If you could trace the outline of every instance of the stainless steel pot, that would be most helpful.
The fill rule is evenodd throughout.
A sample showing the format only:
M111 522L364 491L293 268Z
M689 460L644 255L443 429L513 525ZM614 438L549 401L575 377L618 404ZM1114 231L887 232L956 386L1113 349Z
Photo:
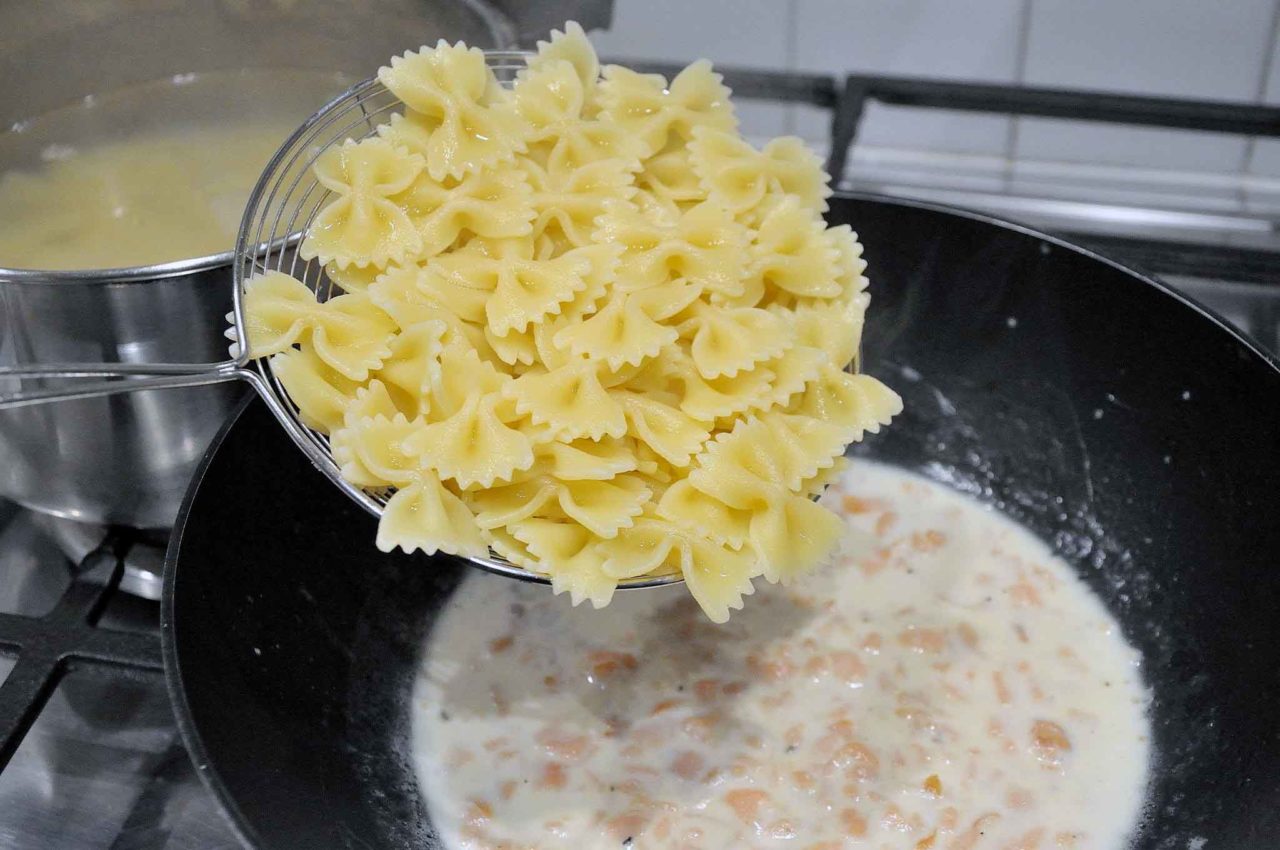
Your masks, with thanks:
M365 77L394 54L445 37L484 47L510 47L512 30L506 19L476 0L387 0L256 2L237 0L97 0L17 0L0 6L0 126L15 128L0 137L0 169L27 166L38 153L22 136L22 121L71 103L137 84L171 78L177 86L192 74L258 69L334 71L328 91L246 91L243 103L199 105L202 121L248 110L258 115L275 114L278 106L299 121L352 80ZM0 410L0 495L41 511L86 521L153 527L171 526L192 469L242 389L224 385L147 391ZM0 256L0 393L68 386L72 382L3 376L4 367L65 363L186 363L226 359L225 315L231 308L231 251L213 256L133 269L63 272L8 269ZM76 118L66 143L87 144L120 138L144 125L161 126L179 119L167 104L155 104L154 113L115 113L108 123L94 121L92 109Z

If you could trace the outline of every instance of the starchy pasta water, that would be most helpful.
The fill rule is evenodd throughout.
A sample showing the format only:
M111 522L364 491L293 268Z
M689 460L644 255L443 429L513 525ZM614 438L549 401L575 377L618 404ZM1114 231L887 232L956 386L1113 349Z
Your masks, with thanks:
M846 446L885 424L901 409L898 397L876 379L843 371L856 354L869 299L860 246L849 226L827 227L822 217L830 190L816 157L797 139L778 139L757 150L740 138L728 90L706 61L695 62L672 80L599 63L582 30L573 24L541 45L509 90L497 83L480 50L443 43L394 58L378 77L404 107L372 134L329 148L314 162L315 178L329 194L299 245L302 258L320 263L343 293L320 303L309 286L274 271L248 281L245 296L250 354L270 361L306 424L327 436L344 478L360 487L391 492L378 527L378 547L480 556L492 549L513 563L550 576L554 590L603 607L621 580L678 572L708 617L722 623L752 590L754 578L783 583L810 570L828 554L841 531L837 517L812 499L839 468Z

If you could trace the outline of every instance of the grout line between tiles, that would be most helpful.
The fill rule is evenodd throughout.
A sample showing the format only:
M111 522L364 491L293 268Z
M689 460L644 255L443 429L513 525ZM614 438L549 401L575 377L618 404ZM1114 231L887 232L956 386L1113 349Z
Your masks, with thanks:
M799 0L787 0L787 7L784 48L784 61L786 69L790 72L796 72L798 68L798 28ZM789 135L795 134L797 123L797 107L789 104L784 111L784 134Z
M1278 44L1278 35L1280 35L1280 0L1276 0L1272 13L1271 26L1256 93L1255 102L1260 104L1265 102L1268 82L1275 63L1275 54ZM1245 174L1251 173L1255 165L1258 137L1247 137L1240 170ZM1245 192L1241 189L1241 204L1246 203Z
M1014 82L1018 85L1024 85L1028 57L1033 0L1023 0L1019 13L1018 42L1015 57ZM1005 145L1006 173L1005 177L1006 191L1011 187L1022 119L1017 116L1010 116ZM1280 0L1276 1L1280 6Z

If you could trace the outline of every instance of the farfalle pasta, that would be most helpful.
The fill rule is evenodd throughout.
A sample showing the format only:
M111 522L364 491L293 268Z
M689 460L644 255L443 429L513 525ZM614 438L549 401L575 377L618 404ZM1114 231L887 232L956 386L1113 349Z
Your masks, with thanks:
M869 299L860 246L849 227L828 228L822 218L830 191L817 159L798 139L778 139L757 150L739 136L728 90L708 62L696 62L672 80L600 64L582 29L572 24L543 42L507 90L497 83L479 50L444 43L395 57L378 78L404 105L373 133L321 153L313 169L324 195L300 245L301 256L324 265L326 299L280 271L251 278L244 291L250 355L266 358L308 427L326 437L343 478L385 500L376 542L380 548L474 556L490 552L549 578L554 590L602 607L621 582L678 573L710 619L723 623L760 580L785 582L822 562L840 534L840 522L813 499L843 467L845 447L888 423L902 403L877 379L845 370L856 356Z

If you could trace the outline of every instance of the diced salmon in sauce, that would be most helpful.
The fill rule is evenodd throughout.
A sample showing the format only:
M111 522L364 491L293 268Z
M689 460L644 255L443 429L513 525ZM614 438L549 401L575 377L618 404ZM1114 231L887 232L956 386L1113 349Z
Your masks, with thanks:
M414 761L446 850L987 850L1121 850L1142 805L1149 735L1138 659L1098 600L1043 544L999 515L935 484L871 464L856 464L824 497L857 533L829 569L784 588L758 583L753 602L722 627L709 624L681 590L621 593L605 612L573 607L542 589L479 574L468 577L432 632L414 696Z

